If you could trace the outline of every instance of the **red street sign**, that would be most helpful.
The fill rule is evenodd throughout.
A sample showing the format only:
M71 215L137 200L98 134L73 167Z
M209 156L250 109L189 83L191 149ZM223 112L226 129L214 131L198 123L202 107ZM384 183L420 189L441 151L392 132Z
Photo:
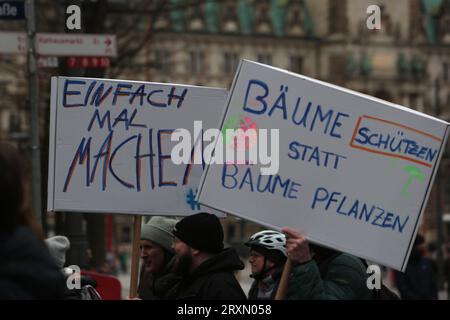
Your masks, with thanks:
M107 57L69 57L65 60L67 61L67 66L70 68L105 68L110 67L110 59Z

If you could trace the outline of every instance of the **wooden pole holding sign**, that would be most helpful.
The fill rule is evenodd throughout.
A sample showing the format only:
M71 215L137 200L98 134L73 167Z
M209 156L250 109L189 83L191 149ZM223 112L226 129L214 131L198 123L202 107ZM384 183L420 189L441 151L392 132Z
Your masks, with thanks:
M142 216L138 215L134 215L134 219L133 237L132 248L131 272L130 283L130 287L129 298L132 299L137 297L138 282L139 270L139 262L140 256L139 254L140 248L141 226Z
M278 288L277 292L275 296L275 300L282 300L285 298L287 290L290 275L292 267L292 262L290 258L287 258L286 262L284 266L283 271Z

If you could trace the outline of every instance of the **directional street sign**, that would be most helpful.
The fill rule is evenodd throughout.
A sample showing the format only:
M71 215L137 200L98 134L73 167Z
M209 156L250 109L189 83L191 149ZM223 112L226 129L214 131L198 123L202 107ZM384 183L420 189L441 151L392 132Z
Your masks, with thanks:
M64 34L42 33L36 33L36 52L41 55L48 56L78 56L113 57L117 56L116 36L105 34ZM26 53L27 45L26 32L0 32L0 53Z
M66 56L92 56L113 57L117 56L116 39L115 35L89 34L62 34L42 33L38 33L36 37L36 49L38 53L43 55Z
M16 54L17 53L26 53L27 45L27 38L25 32L0 32L0 53Z

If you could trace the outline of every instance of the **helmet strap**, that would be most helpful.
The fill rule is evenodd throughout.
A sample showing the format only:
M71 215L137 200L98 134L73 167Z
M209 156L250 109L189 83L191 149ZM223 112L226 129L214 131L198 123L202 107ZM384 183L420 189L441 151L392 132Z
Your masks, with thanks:
M255 279L256 280L260 280L264 279L267 275L268 273L277 268L276 264L269 268L266 268L267 264L267 254L264 255L264 260L263 267L261 271L254 274L251 274L250 277Z

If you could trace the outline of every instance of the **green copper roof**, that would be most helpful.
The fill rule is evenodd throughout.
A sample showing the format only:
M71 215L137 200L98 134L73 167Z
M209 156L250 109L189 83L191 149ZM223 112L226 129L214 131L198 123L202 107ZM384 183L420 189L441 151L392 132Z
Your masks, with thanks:
M424 23L425 33L429 42L433 44L437 44L437 30L438 26L437 17L439 13L443 0L421 0L423 9L425 14L425 19Z
M217 0L206 0L205 3L205 11L206 23L208 32L215 33L217 33L220 29L220 5Z
M172 22L173 28L175 31L180 32L184 31L185 26L184 22L185 18L185 9L181 8L184 4L184 0L170 0L171 9L170 12L170 17Z
M288 1L284 0L272 0L271 11L271 17L274 29L275 35L278 36L284 36L285 18L286 6Z
M250 35L255 31L255 17L256 7L258 4L258 0L235 0L236 6L236 17L238 18L241 34ZM212 33L216 33L220 32L221 21L224 2L219 0L205 0L203 6L198 8L199 10L203 9L202 14L206 23L206 31ZM290 0L270 0L270 16L275 36L285 36L287 14L289 9ZM187 19L186 15L188 2L185 0L169 0L170 6L170 16L173 30L177 32L181 32L185 31ZM314 36L313 22L304 1L300 1L303 18L303 27L307 36L312 37Z
M238 13L241 30L242 33L246 35L250 35L253 31L254 6L254 0L238 0Z

